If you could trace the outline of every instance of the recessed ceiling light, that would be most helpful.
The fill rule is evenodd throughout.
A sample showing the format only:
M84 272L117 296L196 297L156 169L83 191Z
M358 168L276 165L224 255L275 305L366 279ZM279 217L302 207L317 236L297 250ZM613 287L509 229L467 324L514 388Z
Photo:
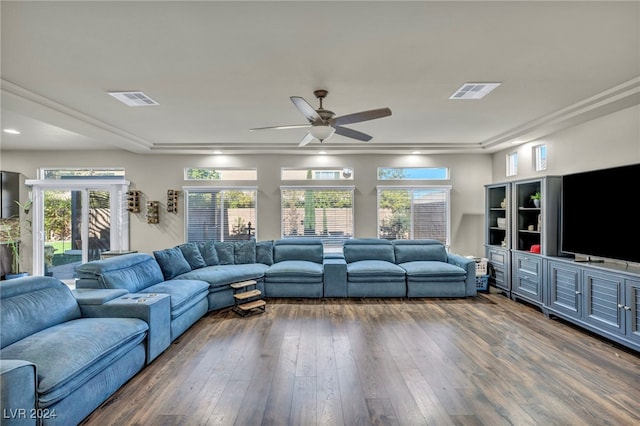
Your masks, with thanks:
M5 132L5 133L17 135L21 134L21 132L17 130L9 128L5 129L2 130Z
M214 156L215 155L219 155L222 154L222 151L216 150L217 151L213 151Z
M421 154L421 151L412 151L411 154L415 155L420 154Z
M327 154L327 152L325 151L319 151L318 154L323 155Z
M449 99L456 99L454 100L464 99L462 100L470 99L474 100L483 98L486 95L492 91L502 83L465 83L452 95L451 95Z
M518 140L513 140L515 141L510 142L515 145L520 144L526 143L524 142L526 141Z
M158 103L146 95L142 92L138 91L134 91L132 92L107 92L112 96L122 102L129 106L150 106L159 105Z

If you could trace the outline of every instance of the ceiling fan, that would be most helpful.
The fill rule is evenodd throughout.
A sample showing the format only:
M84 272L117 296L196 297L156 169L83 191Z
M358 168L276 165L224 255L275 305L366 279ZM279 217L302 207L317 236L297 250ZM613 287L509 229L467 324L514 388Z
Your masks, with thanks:
M305 146L315 138L321 142L328 139L335 133L347 137L366 142L371 140L373 136L347 128L342 125L362 122L392 115L390 108L383 108L358 112L336 117L334 112L323 108L323 100L328 94L327 90L320 89L313 92L315 96L319 101L319 109L314 109L304 98L297 96L291 96L290 99L298 109L308 120L310 124L290 125L256 128L249 130L251 131L273 129L286 129L310 127L309 131L303 138L298 146Z

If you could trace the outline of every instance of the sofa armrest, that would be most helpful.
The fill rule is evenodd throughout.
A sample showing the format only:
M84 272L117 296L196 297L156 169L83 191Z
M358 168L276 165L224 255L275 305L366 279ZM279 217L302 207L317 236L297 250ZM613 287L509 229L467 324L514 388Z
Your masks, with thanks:
M323 277L324 297L347 297L347 267L346 262L343 256L339 257L325 257L323 264Z
M17 425L34 425L39 424L39 419L36 402L37 400L36 365L27 361L19 360L0 360L0 412L2 416L2 425L12 426Z
M476 267L475 260L456 254L451 253L447 253L447 262L465 269L466 273L466 296L477 296L477 287L475 279L475 275Z
M82 309L83 307L89 305L100 305L128 293L123 289L76 289L71 292Z

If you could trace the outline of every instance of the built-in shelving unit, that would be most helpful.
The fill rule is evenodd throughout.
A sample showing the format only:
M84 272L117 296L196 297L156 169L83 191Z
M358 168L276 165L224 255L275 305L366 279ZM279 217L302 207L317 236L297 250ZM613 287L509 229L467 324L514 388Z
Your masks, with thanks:
M511 183L502 183L502 184L490 185L485 186L486 207L485 236L485 254L491 266L489 273L490 286L491 285L504 291L508 297L511 291L509 270L510 266L511 226Z

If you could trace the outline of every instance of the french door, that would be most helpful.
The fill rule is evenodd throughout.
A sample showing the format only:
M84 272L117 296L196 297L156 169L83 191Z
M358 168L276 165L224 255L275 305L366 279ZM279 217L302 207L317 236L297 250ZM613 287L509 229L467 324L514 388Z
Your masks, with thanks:
M27 181L27 185L32 185L33 209L33 275L49 275L70 283L74 280L74 270L76 265L99 259L103 251L112 250L125 250L129 248L128 229L128 221L124 201L128 183L123 181L117 183L112 181L107 182L94 179L79 179L72 182L63 180L51 181Z

